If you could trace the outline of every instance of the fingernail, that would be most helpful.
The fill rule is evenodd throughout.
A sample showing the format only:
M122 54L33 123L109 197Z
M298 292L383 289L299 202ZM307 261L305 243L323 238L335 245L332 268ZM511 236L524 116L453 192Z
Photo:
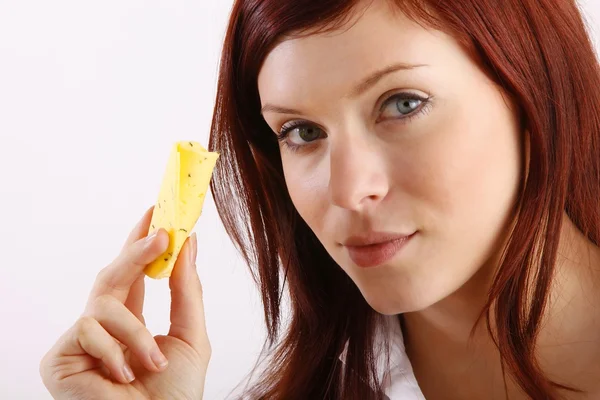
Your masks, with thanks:
M191 237L192 247L191 251L192 255L191 265L195 265L197 256L197 236L195 232L194 232Z
M158 233L159 230L157 229L153 231L145 238L146 245L152 242L156 237Z
M125 364L123 368L123 373L125 378L128 383L131 382L135 379L135 377L129 365L127 364Z
M168 362L168 361L164 355L158 350L154 350L151 355L151 358L158 370L162 370L167 366Z
M189 265L194 265L195 260L194 256L193 245L193 234L188 240L188 247L187 251L188 253L188 257Z

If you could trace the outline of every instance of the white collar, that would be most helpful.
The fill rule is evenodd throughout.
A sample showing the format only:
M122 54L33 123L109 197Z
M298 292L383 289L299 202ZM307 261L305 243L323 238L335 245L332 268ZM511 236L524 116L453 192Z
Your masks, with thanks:
M400 322L397 315L383 317L383 323L377 330L375 337L375 355L377 359L377 365L378 377L383 386L384 392L390 400L426 400L419 387L409 359L406 353L403 338ZM389 351L389 365L385 350L386 344L386 338ZM340 356L341 361L345 362L346 349Z
M383 349L385 344L384 334L387 334L389 349L389 365L385 365L386 358L384 353L380 353L378 360L378 364L379 378L383 385L385 394L392 400L423 400L425 399L419 387L410 362L405 350L403 335L398 315L384 316L384 323L385 325L376 337L376 342L381 344L378 346Z

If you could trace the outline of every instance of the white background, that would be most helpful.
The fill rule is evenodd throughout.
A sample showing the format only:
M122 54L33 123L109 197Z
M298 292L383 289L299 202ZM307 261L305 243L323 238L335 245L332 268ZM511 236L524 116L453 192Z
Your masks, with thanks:
M38 362L54 342L80 315L96 273L116 255L128 233L147 207L155 202L170 146L176 140L193 139L206 145L213 106L219 53L232 0L115 0L93 1L69 0L0 0L0 295L0 399L49 399L38 375ZM251 368L264 340L262 309L252 280L221 226L211 197L207 197L203 214L196 229L199 239L198 267L205 291L207 322L213 350L205 391L205 399L223 399ZM153 334L165 333L168 327L169 302L167 281L148 280L146 319ZM600 0L580 1L594 29L599 30ZM593 32L596 43L600 42L600 32Z

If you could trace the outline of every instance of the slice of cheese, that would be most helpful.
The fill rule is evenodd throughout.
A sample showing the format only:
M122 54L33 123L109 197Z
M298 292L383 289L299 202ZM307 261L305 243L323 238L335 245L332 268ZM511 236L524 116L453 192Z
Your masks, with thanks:
M165 278L170 276L178 256L185 241L190 234L202 212L205 195L208 189L213 170L220 154L213 152L209 152L197 142L180 141L174 144L172 148L160 190L159 197L154 209L150 227L150 232L163 228L169 233L169 246L165 253L145 268L145 275L157 279Z

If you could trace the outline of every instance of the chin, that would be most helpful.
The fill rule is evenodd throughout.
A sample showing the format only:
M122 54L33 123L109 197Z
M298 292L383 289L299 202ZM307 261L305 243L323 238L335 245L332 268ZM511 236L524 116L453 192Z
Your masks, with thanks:
M390 296L385 296L385 293L379 292L363 293L363 295L368 304L377 312L384 315L395 315L416 310L412 302L406 302Z
M399 292L390 293L377 287L373 287L361 291L368 304L377 312L384 315L394 315L412 312L416 312L424 310L438 302L441 299L435 296L423 296L423 292L419 295L408 288Z

